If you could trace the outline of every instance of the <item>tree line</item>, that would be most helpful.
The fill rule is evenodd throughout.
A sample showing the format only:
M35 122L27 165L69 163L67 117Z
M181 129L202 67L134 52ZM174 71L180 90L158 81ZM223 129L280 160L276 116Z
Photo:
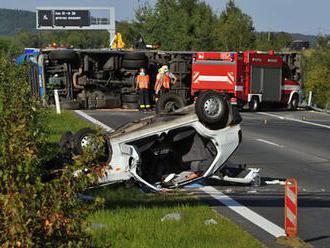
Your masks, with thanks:
M123 21L117 22L117 31L121 32L127 47L133 46L134 42L142 36L147 44L159 44L162 50L184 50L188 51L195 50L245 50L249 49L264 50L272 49L279 50L289 45L292 41L291 35L287 33L264 33L256 32L252 18L246 14L235 4L234 0L228 0L225 10L218 14L204 1L200 0L158 0L153 6L147 2L141 5L136 9L133 21ZM0 38L0 47L9 50L20 50L25 47L44 47L54 42L60 45L70 44L77 48L99 48L109 46L109 36L107 31L39 31L35 32L27 31L21 31L14 36Z

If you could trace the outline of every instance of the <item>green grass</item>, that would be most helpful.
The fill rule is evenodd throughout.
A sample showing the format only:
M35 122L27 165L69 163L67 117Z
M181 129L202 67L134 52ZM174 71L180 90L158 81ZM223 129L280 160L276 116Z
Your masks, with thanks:
M199 202L197 198L187 195L180 191L172 193L162 194L146 194L141 192L136 188L127 189L122 187L116 188L102 188L93 193L105 197L106 201L105 209L94 212L90 215L89 220L92 224L90 230L96 247L236 247L265 247L251 236L225 217L221 216L206 205ZM162 222L161 218L167 214L179 212L184 216L178 221L166 221ZM215 225L205 225L204 221L212 218L219 223Z
M181 191L163 194L147 194L143 193L136 187L128 189L120 186L116 187L105 187L92 190L89 194L100 196L105 199L105 205L103 209L91 213L88 221L92 224L89 230L92 236L95 247L189 247L242 247L246 248L263 247L263 245L228 219L218 214L206 205L200 202L195 196L187 194ZM94 127L79 117L73 111L64 111L60 116L52 112L49 117L49 125L51 128L51 132L49 136L49 141L53 143L57 143L64 132L69 131L73 132L85 127ZM161 219L164 215L176 212L180 212L183 217L180 221L161 222ZM217 221L217 225L205 226L204 221L211 218ZM105 226L100 228L94 228L101 224Z
M75 132L82 128L90 127L94 127L95 128L93 125L79 117L79 116L72 111L64 111L59 115L54 112L56 111L52 109L48 118L47 118L49 122L50 133L48 139L49 143L58 143L62 134L67 131Z

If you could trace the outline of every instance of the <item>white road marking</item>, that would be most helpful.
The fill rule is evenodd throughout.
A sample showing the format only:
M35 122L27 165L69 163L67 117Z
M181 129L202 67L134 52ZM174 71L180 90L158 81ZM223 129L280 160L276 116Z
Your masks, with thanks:
M201 190L208 194L212 197L232 210L243 217L273 236L277 238L283 236L285 236L285 230L282 228L263 217L250 209L242 205L237 201L224 194L213 187L211 186L205 186L207 187L202 187Z
M262 139L256 139L257 141L265 143L271 145L282 148L285 146L274 143L273 142Z
M316 123L311 122L302 120L300 120L288 117L285 117L273 114L262 112L258 112L258 114L263 115L264 115L277 118L284 120L294 121L296 122L312 125L325 128L330 129L330 126Z
M85 113L79 110L75 110L75 113L79 115L89 121L96 125L100 126L100 127L108 132L112 132L115 130L110 127L99 121Z

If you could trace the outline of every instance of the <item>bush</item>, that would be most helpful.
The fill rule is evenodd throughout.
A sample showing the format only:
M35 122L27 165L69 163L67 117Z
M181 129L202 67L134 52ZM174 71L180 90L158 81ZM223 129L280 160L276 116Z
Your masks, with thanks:
M304 76L304 86L305 92L312 91L313 93L313 102L322 107L326 107L326 104L330 102L330 48L319 48L314 50L309 51L304 54L303 66Z
M88 153L77 158L74 164L52 173L54 179L50 180L50 175L44 164L49 158L47 151L47 123L49 123L47 111L41 108L39 102L31 97L26 76L26 67L18 67L8 58L0 55L0 93L3 106L0 119L0 243L0 247L52 246L56 247L89 246L90 238L86 232L87 223L86 218L90 211L96 205L97 201L92 204L84 202L77 197L77 193L83 191L91 182L90 178L73 176L73 172L87 164L94 158Z

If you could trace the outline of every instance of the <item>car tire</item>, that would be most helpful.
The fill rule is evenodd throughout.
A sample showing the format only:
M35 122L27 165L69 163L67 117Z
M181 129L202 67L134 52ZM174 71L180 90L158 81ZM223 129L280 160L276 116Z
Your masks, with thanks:
M174 111L185 106L185 105L184 101L182 97L176 94L172 93L168 93L163 95L158 99L158 100L156 104L156 112L157 114L164 113L169 113Z
M88 144L88 138L96 135L97 134L96 130L89 128L84 128L77 131L73 136L74 155L80 155L82 154L84 150L84 146ZM96 162L105 163L105 162L109 162L111 160L112 152L111 146L110 144L104 136L104 143L105 141L104 148L104 155L100 156L97 160Z
M123 57L123 60L144 60L144 61L146 60L146 56L145 53L137 52L128 52L130 53L125 53Z
M227 125L229 117L229 105L227 101L222 95L214 91L207 91L200 96L197 100L195 107L195 111L200 121L205 125L211 129L219 129L224 127Z
M260 102L258 97L255 96L254 95L249 103L249 108L250 112L255 112L259 110L260 106Z
M299 103L299 99L298 95L294 94L289 104L288 105L288 110L295 111L297 110Z
M146 67L146 60L123 60L122 65L123 68L128 69L136 70L142 67Z
M121 101L124 103L137 103L138 101L138 95L136 94L123 94L121 97Z
M49 59L52 60L60 60L73 61L78 59L78 56L76 52L72 50L58 50L56 51L51 51L49 54Z
M74 151L76 155L81 155L84 149L84 146L86 146L88 142L87 138L95 135L96 134L96 130L89 128L83 128L76 132L73 137L74 147Z

